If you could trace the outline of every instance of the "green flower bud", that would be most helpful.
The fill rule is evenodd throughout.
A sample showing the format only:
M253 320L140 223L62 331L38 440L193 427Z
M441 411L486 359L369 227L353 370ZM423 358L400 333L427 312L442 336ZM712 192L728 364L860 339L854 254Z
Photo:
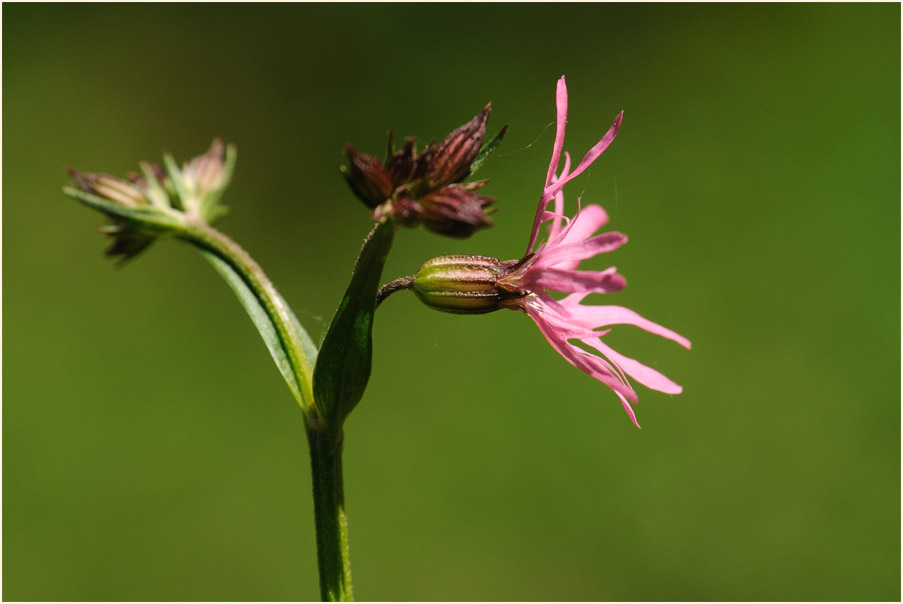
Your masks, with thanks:
M110 256L120 256L123 261L134 258L160 236L182 232L189 221L197 220L209 223L226 211L218 203L229 184L236 157L235 147L215 139L206 153L195 158L180 169L170 154L164 157L165 168L145 162L140 163L142 173L132 172L124 179L101 173L89 173L67 168L75 186L62 188L65 194L88 206L105 214L113 222L100 230L114 240L105 253Z
M432 258L423 264L413 278L412 289L419 299L428 306L437 310L461 314L479 314L491 312L503 308L504 301L522 296L521 292L515 292L500 286L497 281L508 274L510 267L516 262L504 262L492 257L469 255L449 255Z

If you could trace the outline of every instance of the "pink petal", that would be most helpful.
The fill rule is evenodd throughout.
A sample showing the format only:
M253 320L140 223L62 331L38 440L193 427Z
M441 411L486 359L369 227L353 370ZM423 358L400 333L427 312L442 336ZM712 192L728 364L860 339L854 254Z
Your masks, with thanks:
M579 210L572 221L560 213L542 212L537 214L531 236L530 244L527 249L527 255L531 252L539 229L540 223L557 218L568 224L563 228L557 231L548 240L547 248L565 243L570 243L586 239L608 221L608 215L602 207L597 205L591 205ZM577 264L573 264L570 268L576 268Z
M644 318L632 310L618 306L586 306L579 304L579 297L569 297L559 302L566 310L575 324L585 327L600 327L621 324L631 324L649 332L674 341L688 349L692 348L690 341L673 331Z
M580 209L571 221L569 227L558 244L565 244L585 240L607 223L609 218L607 213L601 206L595 205L589 205Z
M556 90L556 108L557 112L556 123L556 134L554 143L552 156L548 170L544 188L549 186L557 169L563 147L567 117L567 109L568 101L567 90L564 76L562 76L557 83Z
M622 405L633 423L637 428L641 429L641 427L638 423L634 412L631 406L625 397L619 393L615 392L618 396L622 403Z
M594 147L589 150L570 176L575 176L581 173L601 155L614 140L619 130L623 117L623 111L621 111L615 119L612 125L608 131L598 143Z
M599 272L589 271L580 271L552 267L534 271L528 271L524 278L524 285L531 290L535 287L561 292L612 293L622 290L626 285L626 279L617 273L614 267Z
M565 340L558 339L552 334L545 332L541 323L537 320L537 325L551 346L570 364L595 379L601 382L619 395L636 401L637 395L628 385L621 382L614 373L605 366L603 360L571 344Z
M556 84L556 132L552 155L544 187L536 213L526 254L530 253L535 243L541 221L540 217L543 213L551 200L555 198L555 193L546 193L555 176L563 148L567 118L567 105L568 99L565 78L563 75ZM566 175L570 164L570 158L566 155L566 163L561 175Z
M600 337L605 334L590 327L585 327L575 323L569 316L567 309L545 292L538 292L533 295L539 300L527 299L535 312L540 314L545 322L556 330L560 337L564 339L580 339Z
M670 394L678 394L682 393L682 387L657 371L633 359L622 355L603 343L599 338L592 340L583 340L584 342L597 350L619 367L628 375L650 389L656 390Z
M575 269L581 260L590 258L603 253L611 252L627 242L627 236L618 232L608 232L586 240L574 243L547 247L537 254L531 269L543 268L553 266L564 269Z
M553 195L563 187L568 182L580 174L594 162L607 148L615 138L619 130L623 115L623 110L615 119L612 126L599 142L595 146L590 149L575 169L570 173L551 186L547 185L545 193Z
M629 385L619 377L614 369L603 359L591 354L567 341L567 334L557 326L547 320L547 316L544 312L544 306L540 300L533 298L524 307L525 312L532 318L543 335L552 347L568 362L590 376L600 381L617 393L621 394L631 400L636 401L638 396Z
M558 235L562 228L564 221L564 202L563 191L559 191L554 197L555 205L554 215L558 215L550 227L549 240L554 240ZM567 175L570 165L570 158L569 154L565 152L565 161L562 170L562 176ZM557 180L557 177L553 177L553 180Z
M593 354L565 341L567 354L564 355L565 359L571 361L573 365L591 377L601 382L613 390L616 394L620 394L637 403L637 395L628 382L620 376L607 360Z

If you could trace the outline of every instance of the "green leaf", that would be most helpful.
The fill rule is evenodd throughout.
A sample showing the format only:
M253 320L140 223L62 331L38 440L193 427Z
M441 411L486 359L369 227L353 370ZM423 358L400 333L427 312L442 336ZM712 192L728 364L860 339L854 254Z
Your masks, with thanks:
M362 397L370 375L372 355L372 328L376 297L383 268L394 238L394 228L388 221L376 225L366 239L354 269L350 283L330 325L320 350L314 372L313 390L317 408L325 422L333 429L338 429Z
M146 162L140 162L140 166L143 174L147 182L148 190L147 196L153 206L167 210L171 208L169 196L161 182L159 180L154 170L150 164Z
M173 187L181 209L185 211L194 211L197 209L192 207L193 197L191 191L188 190L180 168L172 155L167 152L164 156L164 165Z
M507 130L507 124L500 129L500 130L495 137L483 146L469 168L469 174L475 173L482 165L489 158L499 145Z
M89 207L109 215L124 219L135 227L155 232L163 232L181 230L183 223L182 219L178 213L153 206L129 207L117 202L111 201L66 185L62 190L64 194Z
M287 351L277 329L260 300L239 274L226 262L212 252L201 250L202 254L216 269L234 291L261 335L276 365L299 404L304 408L306 404L303 399L301 386L294 371ZM292 325L310 360L316 358L317 350L313 343L294 315L288 308L288 304L282 304L292 318Z

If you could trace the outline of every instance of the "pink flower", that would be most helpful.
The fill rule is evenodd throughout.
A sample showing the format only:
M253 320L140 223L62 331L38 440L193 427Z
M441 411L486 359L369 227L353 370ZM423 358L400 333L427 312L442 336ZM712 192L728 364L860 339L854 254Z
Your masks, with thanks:
M606 150L617 134L623 114L619 114L606 134L571 172L569 155L565 152L561 172L556 173L562 156L567 112L567 92L563 76L557 86L557 128L552 157L525 254L520 260L502 261L493 257L469 255L440 256L426 261L414 276L398 279L384 286L377 297L377 305L394 291L411 288L420 300L434 309L461 314L482 314L505 308L523 311L532 318L552 347L571 364L611 388L618 397L633 423L639 427L630 402L637 402L637 395L628 381L628 376L649 388L671 394L681 393L681 387L657 371L617 352L602 341L612 325L631 324L690 348L688 339L621 306L594 306L581 304L587 295L613 293L625 288L626 281L613 267L600 271L582 271L577 269L581 261L616 249L627 242L627 237L619 232L594 233L609 221L606 212L598 205L583 206L571 219L564 214L563 186L587 169ZM549 223L548 239L537 244L540 226ZM549 291L569 294L562 299L553 298Z
M581 261L616 249L627 241L627 237L619 232L594 233L608 222L608 216L601 206L591 205L580 208L570 220L564 213L563 187L592 164L614 140L621 123L623 112L617 116L612 126L599 142L589 150L574 170L570 172L570 156L565 152L561 173L556 173L562 155L567 114L567 91L564 76L557 83L557 128L551 161L524 258L506 270L495 284L507 293L499 306L521 310L531 317L553 348L571 364L611 388L620 399L625 410L635 425L639 426L630 402L637 402L637 395L628 381L628 376L649 388L671 394L681 393L681 387L657 371L617 352L602 341L613 325L630 324L674 341L689 349L691 342L671 330L645 319L633 311L619 306L589 306L581 303L589 293L615 293L625 287L627 281L612 267L599 272L577 270ZM549 222L549 233L546 241L537 243L540 226ZM559 300L554 299L548 291L570 294ZM571 342L580 342L600 354L593 354Z

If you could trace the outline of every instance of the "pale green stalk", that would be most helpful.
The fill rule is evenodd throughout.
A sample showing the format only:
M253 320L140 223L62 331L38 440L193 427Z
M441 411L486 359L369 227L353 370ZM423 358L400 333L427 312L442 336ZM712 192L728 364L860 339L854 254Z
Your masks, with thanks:
M320 421L313 395L313 372L317 351L289 308L258 264L235 241L201 221L187 221L186 226L175 235L200 248L233 287L240 298L251 293L257 300L275 329L275 334L280 340L295 379L287 381L304 409L307 422L307 435L310 448L318 563L321 596L324 601L352 601L352 591L347 522L345 513L342 471L342 429ZM241 279L241 284L231 283L236 274ZM219 263L223 263L235 273L224 271ZM262 327L249 309L255 323ZM243 284L248 290L240 290Z

